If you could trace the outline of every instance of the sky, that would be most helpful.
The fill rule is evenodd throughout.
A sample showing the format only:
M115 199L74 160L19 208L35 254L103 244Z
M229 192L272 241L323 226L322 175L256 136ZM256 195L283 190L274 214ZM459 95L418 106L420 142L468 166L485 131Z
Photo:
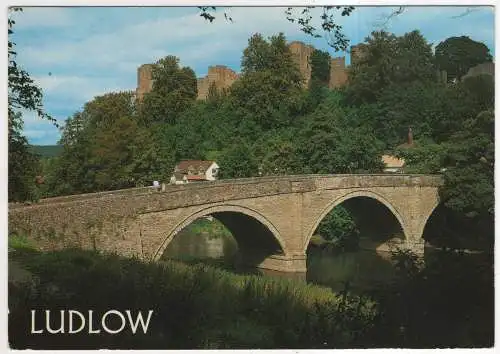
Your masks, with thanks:
M285 8L271 7L235 7L227 9L232 19L232 23L225 21L222 7L216 10L217 18L212 24L200 17L197 7L31 7L12 15L15 20L14 33L11 39L16 43L17 61L32 77L43 90L45 111L62 123L76 112L82 110L84 104L96 96L111 92L135 90L137 83L137 67L145 63L151 63L167 55L174 55L180 58L180 65L192 67L198 77L205 76L209 65L225 65L239 72L241 56L250 36L255 33L260 33L267 37L280 32L284 33L288 41L299 40L310 44L335 56L349 56L335 51L327 45L325 38L312 38L301 32L298 26L287 21L284 14ZM384 19L394 9L389 7L357 7L349 17L340 17L339 21L352 45L362 42L372 31L382 29L399 35L418 29L427 40L435 46L448 37L463 35L486 44L494 57L494 12L492 7L428 7L407 7L403 13L384 24ZM60 131L49 122L40 119L32 112L24 112L24 132L30 144L39 145L56 144L60 137Z

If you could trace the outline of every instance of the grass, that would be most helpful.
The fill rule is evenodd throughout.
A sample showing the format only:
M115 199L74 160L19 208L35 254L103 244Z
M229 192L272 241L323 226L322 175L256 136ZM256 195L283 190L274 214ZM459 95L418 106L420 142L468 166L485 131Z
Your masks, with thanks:
M15 250L18 249L28 249L35 250L36 248L31 239L24 235L12 234L8 236L8 245L9 251Z
M16 251L9 253L9 339L11 347L18 349L96 349L103 348L126 349L244 349L397 347L426 348L491 346L494 338L494 296L492 259L480 259L452 252L439 254L427 261L424 269L415 268L413 258L404 252L395 255L396 275L393 281L377 289L370 299L352 295L344 291L336 293L327 288L283 278L270 278L253 275L238 275L204 264L189 265L173 261L150 263L92 251L74 250L39 252L28 247L26 238L11 235L9 246ZM141 311L154 310L149 333L131 336L128 332L115 335L90 336L86 334L66 336L30 335L30 309L52 310L69 309L102 314L110 309ZM16 271L29 272L19 281L12 281L12 264L17 264Z
M158 263L145 263L135 259L126 259L115 255L79 250L68 250L43 253L20 247L8 257L33 275L33 280L25 286L9 286L9 341L13 348L52 349L81 349L102 348L147 349L301 348L356 347L359 334L373 316L372 306L358 297L333 293L330 289L287 279L269 278L252 275L237 275L205 265L188 265L173 261ZM150 331L147 335L82 336L31 336L25 329L30 328L28 308L50 309L72 309L102 313L110 309L154 310Z

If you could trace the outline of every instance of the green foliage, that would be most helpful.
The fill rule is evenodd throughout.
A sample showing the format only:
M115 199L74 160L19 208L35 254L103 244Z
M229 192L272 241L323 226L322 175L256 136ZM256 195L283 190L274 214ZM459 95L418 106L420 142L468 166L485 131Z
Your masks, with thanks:
M408 252L398 252L394 254L394 261L398 271L398 275L391 284L377 290L372 295L377 304L378 313L369 332L364 338L377 347L433 348L468 347L489 347L493 346L494 316L493 259L487 255L472 256L451 251L440 251L426 256L425 265L414 255Z
M304 283L297 285L293 280L265 278L252 275L240 276L202 265L188 266L171 261L161 264L148 264L132 259L125 259L112 255L101 255L94 252L75 250L45 253L18 250L11 254L11 260L25 267L36 280L25 286L9 286L9 338L11 346L17 348L110 348L161 349L285 348L292 347L315 348L349 347L356 344L373 315L372 304L357 297L346 294L338 297L328 289ZM85 313L91 308L96 316L112 309L133 311L153 309L154 313L146 335L139 331L135 336L125 333L109 336L98 336L88 337L88 333L69 336L31 335L24 329L29 327L30 317L26 313L26 308L41 308L55 311L61 308L78 310ZM255 334L248 335L249 330Z
M208 234L210 238L232 237L231 232L221 222L214 218L213 220L208 220L204 218L201 218L196 220L184 228L181 232L189 234L199 235L204 234Z
M36 201L39 197L35 183L35 178L38 172L39 166L39 161L38 156L31 153L27 140L20 132L22 131L22 119L20 113L12 113L11 122L14 124L9 126L9 132L8 171L8 201Z
M478 111L486 110L494 106L495 94L494 76L484 74L465 78L462 85L464 91L467 97L469 98L468 103L472 106Z
M427 143L421 144L417 141L415 141L416 146L409 148L400 148L396 149L395 154L396 156L405 160L406 167L404 171L408 173L429 174L435 174L440 173L443 168L446 149L445 145L433 143Z
M371 33L363 45L361 58L352 64L349 74L349 84L346 91L348 103L357 105L376 102L385 89L391 85L400 84L406 84L417 81L422 82L435 81L435 72L433 64L433 56L431 47L417 30L398 37L383 31Z
M346 124L346 112L338 107L333 107L328 104L323 104L309 117L300 133L298 146L300 155L306 170L312 173L367 173L380 171L382 167L380 159L382 145L374 136L372 132L363 127L352 127Z
M286 126L290 124L294 116L302 109L303 103L301 99L302 95L302 78L299 70L294 61L283 34L270 37L268 42L260 34L256 34L249 39L249 45L244 51L242 61L242 77L232 85L231 96L233 103L237 108L236 114L240 122L240 130L247 129L245 125L256 125L251 133L256 133L260 129L267 130Z
M220 170L220 178L237 178L258 176L259 170L258 163L250 146L242 142L225 151L221 157L219 162Z
M311 71L311 78L309 83L308 104L314 110L322 100L323 101L327 95L330 77L330 57L329 53L318 50L314 50L311 55L310 59Z
M458 132L450 139L445 162L447 169L444 175L446 183L440 194L444 204L454 210L462 212L470 217L488 216L493 217L494 211L494 165L495 161L494 146L494 111L485 111L480 113L473 119L468 120L464 126L464 130Z
M15 22L10 16L8 22L8 140L8 201L14 201L37 200L39 197L37 188L34 183L35 177L39 169L38 162L39 164L38 156L32 153L29 147L26 137L22 134L23 126L23 122L21 110L35 111L40 118L48 120L55 124L55 120L44 111L42 100L42 91L34 82L30 75L17 64L16 60L15 43L11 41ZM9 16L16 11L22 11L22 8L9 8Z
M130 93L122 92L99 96L86 104L83 111L75 114L66 121L60 142L64 148L62 155L54 160L53 164L54 172L47 176L47 189L55 195L118 189L151 184L151 180L164 179L169 174L174 163L173 158L168 152L164 152L161 145L157 145L158 134L138 124Z
M25 235L14 234L10 234L8 238L8 246L10 250L16 250L14 249L20 250L22 249L35 250L36 248L31 239Z
M30 145L30 148L33 154L38 155L43 159L59 156L62 152L63 149L61 145Z
M316 231L322 238L328 241L333 241L341 248L345 250L354 250L358 248L359 234L359 230L354 219L348 211L343 206L339 205L326 215L319 225Z
M330 76L330 56L328 52L318 50L314 50L311 55L310 59L311 69L311 82L317 81L318 82L327 87L329 82Z
M297 148L297 141L296 137L298 132L294 129L282 130L271 130L261 135L261 138L257 140L253 146L255 152L256 158L260 161L259 166L259 172L262 176L299 174L303 168Z
M158 123L175 124L180 114L192 105L197 96L197 83L195 73L190 67L179 67L179 59L173 56L168 56L155 63L152 70L153 86L151 92L145 94L144 101L139 105L140 119L143 124L147 126Z
M439 70L443 70L447 72L447 78L448 82L461 79L467 72L471 68L479 64L492 61L492 57L487 46L483 43L475 41L466 36L462 36L460 37L451 37L440 43L436 46L435 55L436 66Z

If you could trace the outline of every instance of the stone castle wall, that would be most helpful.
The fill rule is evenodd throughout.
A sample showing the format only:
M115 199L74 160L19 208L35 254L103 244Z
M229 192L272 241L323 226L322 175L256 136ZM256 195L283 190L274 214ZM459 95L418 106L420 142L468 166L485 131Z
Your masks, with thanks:
M210 87L213 83L216 89L221 90L229 88L233 83L235 81L238 79L239 75L228 67L221 65L217 65L215 66L211 66L208 68L208 72L206 76L202 78L198 78L197 82L198 94L197 99L207 99Z
M136 94L137 98L141 100L144 94L150 92L152 89L153 84L152 77L152 70L153 64L143 64L138 68L137 77L137 85Z
M347 82L348 78L347 69L345 63L345 57L338 57L336 58L332 58L330 64L330 75L329 88L331 89L338 88L344 86Z
M290 51L291 51L295 62L297 65L304 79L304 86L308 87L311 76L312 69L309 60L311 56L315 49L313 46L304 44L304 43L298 41L294 41L289 44Z
M208 67L208 72L205 77L197 79L198 99L207 99L210 85L214 85L218 89L228 89L240 75L224 65L217 65ZM310 58L315 48L300 41L294 41L289 44L294 60L298 67L304 79L304 86L308 87L311 76L311 71ZM348 78L348 69L345 63L345 57L331 58L330 78L329 87L332 89L341 87L347 84ZM152 64L143 64L138 69L138 77L136 94L138 99L141 100L144 94L151 91L152 87ZM351 47L351 64L362 58L362 44Z

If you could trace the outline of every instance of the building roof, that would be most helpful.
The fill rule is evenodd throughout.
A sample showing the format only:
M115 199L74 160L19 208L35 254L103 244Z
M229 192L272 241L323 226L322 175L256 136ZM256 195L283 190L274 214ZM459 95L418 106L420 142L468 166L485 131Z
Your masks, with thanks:
M405 163L404 159L401 159L391 155L382 155L382 161L386 166L386 168L399 168L403 167Z
M179 181L183 179L184 176L185 175L179 172L174 172L173 175L177 181L178 179Z
M183 172L187 173L189 169L198 171L201 170L206 171L214 162L215 161L205 160L183 160L178 163L175 167L175 171L178 172Z
M188 181L193 180L206 180L205 176L201 175L186 175L186 178Z

